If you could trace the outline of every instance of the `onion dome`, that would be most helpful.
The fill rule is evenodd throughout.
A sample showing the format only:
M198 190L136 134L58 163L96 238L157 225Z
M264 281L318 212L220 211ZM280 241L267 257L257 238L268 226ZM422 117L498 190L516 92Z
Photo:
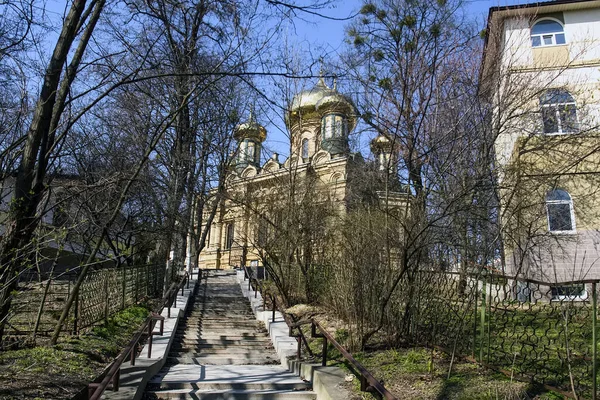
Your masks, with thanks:
M237 141L241 141L245 139L253 139L259 142L263 142L266 138L267 133L265 128L257 122L251 112L247 121L237 126L234 133L234 137Z
M386 135L380 134L373 139L370 143L371 150L373 154L388 153L392 153L393 149L393 143Z
M346 116L348 123L347 132L351 132L355 127L357 122L356 118L357 112L355 105L349 97L340 93L334 88L325 93L316 104L315 109L320 115L335 114L340 114Z
M325 83L323 78L321 77L317 83L312 89L301 91L293 97L290 108L291 117L297 115L303 111L315 111L316 105L324 96L333 92Z

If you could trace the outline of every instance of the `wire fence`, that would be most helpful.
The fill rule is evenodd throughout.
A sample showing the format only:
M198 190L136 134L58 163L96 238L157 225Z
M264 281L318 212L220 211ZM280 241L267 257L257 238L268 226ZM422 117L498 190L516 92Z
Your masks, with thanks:
M123 309L146 299L161 298L163 293L165 274L165 265L149 264L148 265L124 266L117 268L106 268L88 272L75 299L66 323L67 331L77 334L82 330L106 319L113 314ZM6 330L7 336L30 336L35 332L36 336L47 336L52 333L78 277L76 273L65 273L55 277L46 277L34 273L20 275L18 289L13 295Z
M545 282L484 272L477 274L421 271L411 276L413 290L401 296L400 304L390 308L390 314L386 316L389 324L393 325L394 318L402 318L409 321L407 334L413 342L440 347L451 353L468 357L512 376L524 378L554 388L571 397L596 399L597 363L597 298L598 280L587 280L557 283ZM394 316L394 310L402 313Z

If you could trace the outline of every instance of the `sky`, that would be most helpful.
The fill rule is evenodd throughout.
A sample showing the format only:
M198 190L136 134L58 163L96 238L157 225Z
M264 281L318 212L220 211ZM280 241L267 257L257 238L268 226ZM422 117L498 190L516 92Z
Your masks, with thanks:
M299 48L302 53L309 54L315 59L324 54L329 60L324 60L333 62L344 49L345 27L352 21L326 19L305 14L299 14L302 18L296 19L287 31L290 40ZM264 144L263 158L268 159L275 151L285 157L289 154L289 141L282 118L275 119L271 117L256 115L258 121L266 127L268 132L267 140ZM467 0L466 6L467 16L477 23L482 30L485 26L489 8L495 6L502 6L527 3L532 1L516 0ZM327 16L342 19L355 16L365 0L337 0L329 7L320 11ZM67 2L63 0L47 0L47 11L55 17L63 16ZM370 138L360 136L358 146L365 156ZM312 87L312 82L305 82L306 87ZM310 0L296 2L300 4L305 3ZM436 1L434 0L419 0L423 1ZM317 73L314 67L313 73Z
M311 54L318 55L324 53L329 57L335 58L344 48L343 44L345 27L349 24L350 20L340 21L320 18L316 16L308 17L304 15L302 20L296 20L290 32L293 36L295 30L295 40L302 48L312 49ZM529 3L533 1L497 0L467 0L466 7L467 17L476 22L481 30L485 28L490 7ZM285 128L282 123L269 123L265 120L261 121L259 116L259 122L264 124L268 132L268 137L264 145L264 151L267 158L273 151L286 156L289 152L289 140L284 132ZM336 18L347 18L356 14L365 0L339 0L329 8L322 10L322 14ZM368 143L370 138L362 136L359 140L359 147L366 157L365 150L368 151ZM420 0L424 1L435 1L433 0Z

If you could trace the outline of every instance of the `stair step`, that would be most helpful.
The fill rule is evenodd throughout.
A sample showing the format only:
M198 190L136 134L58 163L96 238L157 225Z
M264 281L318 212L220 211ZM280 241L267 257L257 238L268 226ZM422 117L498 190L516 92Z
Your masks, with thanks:
M193 348L198 351L207 350L231 350L237 348L251 350L273 350L273 345L269 342L264 344L260 343L255 343L248 345L238 345L234 346L225 344L197 344L190 346L187 345L187 343L175 343L171 346L173 351L178 351L181 349Z
M271 357L265 356L245 356L242 354L230 354L226 356L218 355L210 355L194 357L188 357L184 356L180 357L173 357L171 356L167 357L167 363L172 364L185 364L208 365L271 365L280 364L280 360L275 356Z
M201 338L189 337L182 337L177 341L174 344L197 346L214 345L224 345L230 347L239 346L243 347L244 346L252 347L259 346L271 346L271 342L267 337L257 338L253 340L240 339L221 337L215 336L217 337L205 337Z
M164 382L160 384L160 387L154 390L183 390L183 389L204 391L215 390L276 390L281 391L285 390L292 391L305 391L310 389L310 385L308 383L295 379L294 381L282 382L242 382L238 383L232 382L218 382L214 383L210 382Z
M218 390L204 391L196 390L182 389L180 390L154 391L148 391L147 393L153 394L159 399L191 399L214 400L285 400L289 399L300 400L315 400L317 395L313 392L281 390L257 390L253 391L239 390Z
M275 351L267 330L262 323L256 320L249 301L244 297L234 274L215 274L211 272L207 281L202 282L190 308L176 330L176 339L171 348L166 360L166 365L151 381L145 392L159 399L195 399L286 400L313 400L317 397L310 389L309 385L281 366L279 357Z
M171 355L177 357L186 356L191 357L214 356L219 356L224 357L241 355L255 357L264 357L265 355L269 356L276 357L275 353L269 354L262 349L241 349L236 347L232 347L227 349L198 349L185 347L172 351Z

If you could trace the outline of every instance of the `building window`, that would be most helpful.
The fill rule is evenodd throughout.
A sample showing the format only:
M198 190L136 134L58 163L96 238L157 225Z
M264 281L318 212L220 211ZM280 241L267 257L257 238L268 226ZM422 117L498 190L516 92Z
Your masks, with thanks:
M572 198L567 191L557 189L549 192L546 197L546 203L549 231L555 233L570 233L575 231L575 222Z
M303 159L307 159L309 156L309 140L306 138L302 140L302 157Z
M558 286L551 287L552 300L585 300L587 297L587 293L583 284L578 285Z
M225 249L231 249L232 246L234 241L234 223L228 223L226 229L225 245Z
M247 146L246 159L249 162L254 162L255 160L256 155L255 154L255 143L253 142L248 142Z
M269 229L268 221L263 217L260 217L258 221L257 242L258 247L262 248L266 247L267 243L268 243Z
M548 19L543 19L535 23L531 29L531 39L533 47L538 47L560 45L566 43L563 25L556 20Z
M330 114L322 117L322 134L324 139L328 139L334 137L342 137L346 135L347 131L347 122L343 115L335 114Z
M544 133L549 134L560 134L578 132L578 126L575 100L567 91L559 89L551 89L544 92L540 98L542 116Z

